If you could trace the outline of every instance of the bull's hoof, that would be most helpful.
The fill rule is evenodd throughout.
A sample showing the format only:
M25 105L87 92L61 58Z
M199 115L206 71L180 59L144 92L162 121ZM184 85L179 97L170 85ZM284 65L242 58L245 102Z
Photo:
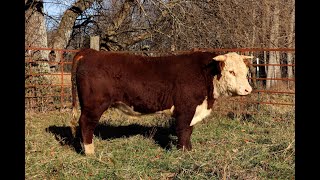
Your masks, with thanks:
M84 144L84 147L85 155L94 155L94 144L92 143L90 144Z
M176 147L180 150L185 151L191 151L192 149L191 143L190 145L179 145Z

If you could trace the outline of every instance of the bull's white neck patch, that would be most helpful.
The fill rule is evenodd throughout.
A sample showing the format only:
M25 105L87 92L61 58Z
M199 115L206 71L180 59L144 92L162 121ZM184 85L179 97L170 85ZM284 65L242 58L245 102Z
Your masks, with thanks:
M207 109L208 106L207 97L206 97L203 102L203 103L197 106L196 109L195 113L192 120L190 124L190 126L192 126L201 121L205 118L211 113L212 109Z

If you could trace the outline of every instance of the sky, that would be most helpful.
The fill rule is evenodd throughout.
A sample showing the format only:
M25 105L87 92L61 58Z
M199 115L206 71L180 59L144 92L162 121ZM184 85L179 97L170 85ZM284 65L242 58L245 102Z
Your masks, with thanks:
M64 4L62 4L56 0L45 0L44 3L44 12L49 14L51 16L56 16L58 15L66 9L70 3L64 2L62 3Z
M58 22L53 21L51 17L55 18L56 17L60 16L68 7L69 3L70 5L71 3L65 0L64 2L61 2L57 0L45 0L44 3L44 13L48 15L50 17L46 17L47 30L48 29L50 29L55 25L53 24ZM60 4L63 3L65 4Z

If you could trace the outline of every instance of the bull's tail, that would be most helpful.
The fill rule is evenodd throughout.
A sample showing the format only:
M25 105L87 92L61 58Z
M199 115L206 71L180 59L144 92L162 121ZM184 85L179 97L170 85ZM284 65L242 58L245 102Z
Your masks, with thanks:
M78 120L77 115L78 117L77 108L78 104L77 103L77 94L76 77L76 73L79 60L83 57L81 54L81 52L79 52L74 56L72 64L71 78L72 94L72 118L70 123L71 125L71 131L74 138L76 135L76 127L78 123Z

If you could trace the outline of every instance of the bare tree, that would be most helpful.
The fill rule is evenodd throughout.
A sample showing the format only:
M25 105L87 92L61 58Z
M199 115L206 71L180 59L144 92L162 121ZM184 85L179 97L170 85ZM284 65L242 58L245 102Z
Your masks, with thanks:
M63 14L61 20L57 29L54 33L52 39L53 37L53 43L49 46L55 49L62 49L66 48L70 39L73 29L76 18L80 15L96 1L99 1L97 0L76 0L71 6L71 7L66 10ZM58 62L60 61L60 56L56 55L55 61Z
M43 0L25 0L25 46L26 48L33 47L47 47L47 33L45 23L45 18L43 12ZM45 61L48 60L48 56L49 52L47 51L26 51L26 57L31 56L32 56L33 60L38 61L37 66L41 66L41 68L37 68L37 70L44 72L50 72L50 68L48 62ZM41 61L42 63L39 62Z
M275 48L279 47L279 33L280 19L279 21L280 13L279 1L274 1L271 7L272 9L272 13L270 37L270 43L269 47L271 48ZM267 78L279 78L281 77L280 66L269 66L267 70ZM269 55L269 64L280 64L280 53L276 51L271 51ZM267 80L266 88L268 89L272 86L276 84L277 81L275 80Z
M89 37L98 35L100 38L100 50L138 50L147 45L152 50L168 51L179 50L183 50L195 48L231 48L254 47L276 48L279 47L294 47L294 0L282 0L278 1L266 0L261 1L245 0L213 0L199 1L193 0L189 1L179 0L104 0L76 0L61 15L61 19L57 19L58 24L55 29L51 29L49 35L49 47L60 49L71 47L76 48L80 48L88 45ZM260 59L265 63L276 63L291 62L295 59L291 53L280 57L280 54L276 52L267 52ZM269 78L281 77L281 68L275 67L270 67L268 73ZM294 71L288 67L287 72L289 77L294 76ZM46 47L46 41L43 37L41 46ZM44 29L37 33L44 35ZM273 82L269 81L268 86L269 88ZM59 62L59 57L58 55L55 62ZM26 36L32 33L26 31ZM41 0L33 0L35 1L42 2Z
M288 24L287 32L288 40L288 47L291 48L295 48L294 31L295 33L295 5L294 0L291 4L290 2L291 11L292 10L289 15L290 19L289 17L290 20ZM290 65L292 65L294 61L294 58L293 53L289 52L287 54L287 63ZM288 78L293 78L293 70L292 66L288 66L287 75L288 73Z

